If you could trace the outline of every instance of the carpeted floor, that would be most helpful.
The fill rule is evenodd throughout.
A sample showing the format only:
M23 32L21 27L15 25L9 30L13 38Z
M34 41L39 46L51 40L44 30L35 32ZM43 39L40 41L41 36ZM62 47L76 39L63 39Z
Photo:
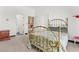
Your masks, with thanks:
M28 52L31 51L29 52L36 51L34 49L30 50L28 49L26 44L25 44L27 41L27 36L25 35L19 35L21 36L11 37L11 40L4 41L0 41L0 52Z
M67 47L67 51L70 52L79 52L79 44L75 44L71 42L69 42Z
M27 35L18 35L20 36L12 37L11 36L11 40L5 41L0 41L0 52L38 52L40 51L34 48L30 49L32 50L28 49L29 45L27 39ZM79 44L74 44L70 42L69 41L67 48L67 52L79 52Z

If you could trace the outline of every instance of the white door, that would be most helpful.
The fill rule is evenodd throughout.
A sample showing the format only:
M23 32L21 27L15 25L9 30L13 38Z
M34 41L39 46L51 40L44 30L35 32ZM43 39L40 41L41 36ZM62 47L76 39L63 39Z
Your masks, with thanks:
M16 15L17 21L17 32L19 32L19 34L24 34L24 17L21 15Z

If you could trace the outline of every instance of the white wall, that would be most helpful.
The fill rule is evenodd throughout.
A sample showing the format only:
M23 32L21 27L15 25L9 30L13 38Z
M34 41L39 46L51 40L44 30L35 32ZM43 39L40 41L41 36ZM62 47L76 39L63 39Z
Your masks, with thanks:
M48 23L48 19L59 18L65 19L65 18L69 17L68 11L66 10L69 10L63 7L35 7L36 15L36 22L38 19L40 22L40 23L44 23L43 26L44 24L47 25ZM40 19L41 20L39 20L39 19ZM37 22L37 24L38 24L38 23ZM41 24L41 25L42 25L43 24Z
M79 35L79 20L74 20L76 19L72 17L75 15L79 15L79 7L63 7L65 6L61 7L56 7L58 6L54 7L50 6L52 7L47 7L43 6L45 7L31 7L35 9L36 13L36 19L34 20L38 21L35 23L38 25L43 25L47 26L48 22L47 23L48 18L51 19L55 18L59 18L63 19L68 18L68 27L70 38L71 40L74 35Z
M69 13L70 13L69 22L69 32L72 40L73 36L78 35L79 37L79 19L74 18L73 16L78 15L79 15L79 7L75 7L71 8L71 9Z
M2 30L9 29L10 31L10 35L16 35L17 30L16 21L17 20L16 15L23 15L24 17L25 24L25 28L24 31L27 32L29 31L25 29L27 28L28 29L27 25L28 27L27 23L28 24L27 22L28 18L26 17L30 16L34 16L35 14L34 10L28 7L15 7L11 6L13 7L0 7L0 30ZM7 17L9 20L10 21L6 21Z

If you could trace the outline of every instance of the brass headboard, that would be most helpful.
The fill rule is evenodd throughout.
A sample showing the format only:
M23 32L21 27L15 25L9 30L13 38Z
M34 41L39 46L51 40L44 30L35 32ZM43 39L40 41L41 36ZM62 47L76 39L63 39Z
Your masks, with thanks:
M65 23L66 26L68 26L68 19L65 20L67 21L60 19L54 19L50 21L54 21L58 20Z
M62 31L64 30L65 31L63 32L68 32L68 19L65 20L61 19L55 19L51 20L51 25L48 19L48 26L51 30L55 31L59 31L60 28ZM61 22L61 23L55 21L57 21L57 20ZM55 23L55 27L54 25ZM52 24L52 22L53 22L53 23ZM65 24L62 24L63 23ZM63 25L64 25L64 26L63 27ZM63 30L62 30L62 29L63 29Z

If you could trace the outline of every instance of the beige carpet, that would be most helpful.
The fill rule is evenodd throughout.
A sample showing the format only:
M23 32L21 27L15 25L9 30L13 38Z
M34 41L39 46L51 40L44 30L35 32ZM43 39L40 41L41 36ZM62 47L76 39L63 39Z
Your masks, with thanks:
M27 36L25 35L19 35L21 36L11 37L11 40L5 41L0 41L0 52L30 52L28 51L32 52L30 51L36 51L34 49L30 50L28 49L26 44L25 44L27 41ZM25 41L26 41L26 42L25 43Z
M0 41L0 52L40 52L37 49L33 48L31 50L30 49L28 49L29 48L29 44L28 44L27 35L20 35L15 37L11 37L11 40L8 40L8 41ZM68 46L67 46L67 52L79 52L79 44L74 44L70 42L68 43ZM28 48L27 48L28 47Z
M67 51L70 52L79 52L79 44L76 44L69 42L67 47Z

